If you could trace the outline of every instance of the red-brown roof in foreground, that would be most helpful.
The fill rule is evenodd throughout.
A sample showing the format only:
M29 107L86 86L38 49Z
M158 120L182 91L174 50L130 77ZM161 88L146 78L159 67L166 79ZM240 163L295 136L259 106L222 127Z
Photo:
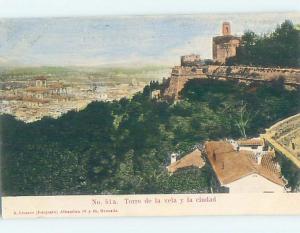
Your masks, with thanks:
M261 164L256 163L254 154L250 151L235 151L230 143L222 141L209 141L205 145L207 156L218 179L222 185L228 184L239 179L247 176L254 173L258 174L264 177L270 181L276 184L283 186L285 185L285 181L281 178L281 174L276 166L276 162L274 160L274 154L271 152L263 156Z
M200 168L204 166L205 164L204 160L202 158L200 150L196 149L194 151L186 155L179 160L173 163L167 167L168 171L172 173L173 173L179 169L189 167L195 167Z

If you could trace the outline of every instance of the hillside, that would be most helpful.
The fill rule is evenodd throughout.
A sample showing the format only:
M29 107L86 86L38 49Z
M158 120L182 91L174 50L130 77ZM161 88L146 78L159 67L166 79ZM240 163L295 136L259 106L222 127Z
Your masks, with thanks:
M173 176L169 176L166 171L165 166L169 164L169 154L175 151L181 154L190 151L195 144L200 144L209 139L236 138L256 135L279 120L298 112L300 108L299 95L299 90L286 90L280 81L276 81L266 84L258 84L248 85L232 81L223 81L204 79L197 79L188 81L181 93L182 98L180 102L174 103L150 98L152 90L163 88L158 82L151 82L142 93L137 93L131 100L123 98L119 101L109 102L93 102L85 109L79 112L70 112L57 119L45 118L34 123L26 124L8 115L1 116L0 120L1 124L2 174L4 195L44 195L67 194L121 194L144 193L193 193L208 192L215 188L215 179L208 164L201 169L189 169L176 172Z

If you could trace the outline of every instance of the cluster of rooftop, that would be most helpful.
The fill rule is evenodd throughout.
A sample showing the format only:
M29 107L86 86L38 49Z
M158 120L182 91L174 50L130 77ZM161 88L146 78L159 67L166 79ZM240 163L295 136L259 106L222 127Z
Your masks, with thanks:
M265 144L263 139L257 138L250 139L237 141L233 140L215 141L207 141L204 145L202 152L198 149L193 150L192 152L182 157L178 161L176 153L171 154L171 162L167 169L171 174L178 170L191 167L202 168L207 162L212 168L218 181L219 189L221 192L240 193L281 193L289 191L286 187L287 182L282 175L280 166L276 159L275 152L272 148Z
M87 82L81 83L71 82L67 83L59 80L51 80L43 76L39 76L29 80L23 81L18 80L13 82L13 80L2 83L0 93L0 114L9 114L25 122L34 122L46 116L57 118L69 111L74 110L78 111L86 107L91 101L108 101L132 96L136 91L140 91L144 87L145 83L121 84L108 88L100 83L94 82L95 83Z

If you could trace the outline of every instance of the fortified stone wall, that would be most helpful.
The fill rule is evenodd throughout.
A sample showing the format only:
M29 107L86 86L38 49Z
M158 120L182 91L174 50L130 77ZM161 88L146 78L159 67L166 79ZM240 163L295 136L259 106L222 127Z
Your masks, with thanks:
M224 76L231 76L237 78L245 78L261 80L270 81L279 77L285 78L284 79L287 84L288 83L295 83L300 84L300 69L293 69L271 68L256 67L238 66L218 66L212 65L207 68L209 69L208 70L207 75Z
M207 78L207 76L205 73L207 69L206 67L200 68L192 67L176 66L172 69L169 86L165 90L163 95L167 98L178 99L179 97L179 92L183 89L186 82L191 79L200 78Z
M201 59L200 55L193 54L189 55L181 56L181 66L199 66L203 65L203 61Z
M164 96L170 98L179 99L179 93L183 88L185 84L189 79L202 78L214 78L226 80L227 79L237 79L241 81L252 82L270 81L278 78L282 77L286 85L300 86L300 69L292 69L270 68L255 67L237 66L225 66L207 65L209 66L195 67L175 66L172 70L171 74L169 87L165 89Z

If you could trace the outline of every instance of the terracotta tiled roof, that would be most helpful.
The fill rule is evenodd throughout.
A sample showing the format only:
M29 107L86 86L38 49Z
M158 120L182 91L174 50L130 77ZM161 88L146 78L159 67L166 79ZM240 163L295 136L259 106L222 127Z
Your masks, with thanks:
M243 146L261 146L265 143L264 142L262 139L256 138L258 139L252 139L242 140L238 141L238 145Z
M285 183L281 176L280 170L277 168L276 163L274 159L274 154L270 152L263 156L260 164L257 164L254 154L250 151L235 151L230 143L222 141L209 141L205 145L207 156L218 179L222 185L228 184L239 179L247 176L254 173L258 174L264 177L274 183L283 186L285 185Z
M199 168L203 167L205 163L203 159L202 158L200 150L197 149L192 152L186 155L179 160L173 163L167 167L168 171L172 173L179 169L189 167L195 167Z

